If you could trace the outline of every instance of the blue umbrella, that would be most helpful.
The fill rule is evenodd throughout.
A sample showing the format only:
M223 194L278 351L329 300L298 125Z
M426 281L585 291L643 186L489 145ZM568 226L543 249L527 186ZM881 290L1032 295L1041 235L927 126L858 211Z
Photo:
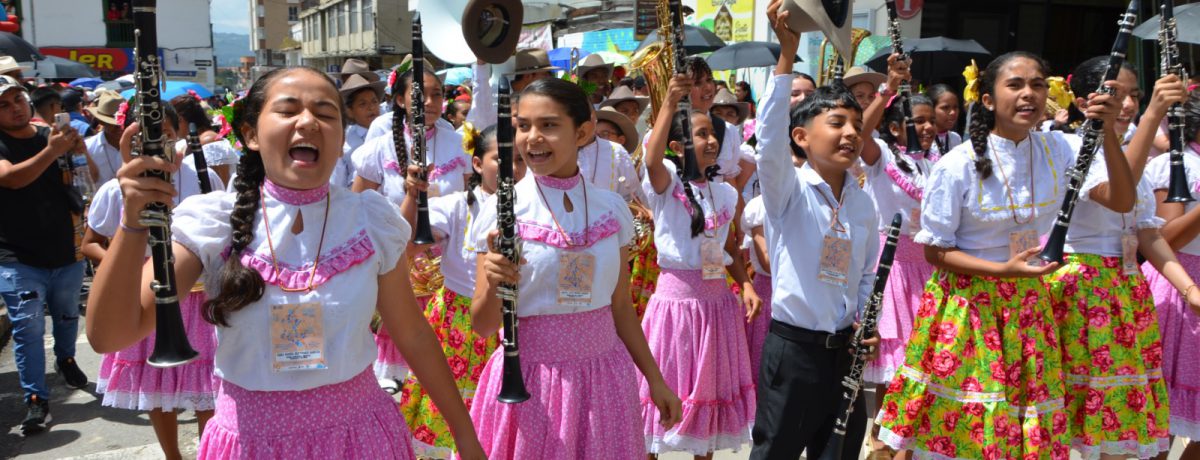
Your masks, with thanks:
M103 83L103 80L99 78L86 77L76 79L69 82L69 86L82 87L90 89L93 89L100 84Z
M435 72L442 76L444 85L457 86L473 77L473 70L469 67L452 67Z
M205 98L212 97L213 93L203 86L194 82L176 81L165 81L165 88L160 95L163 100L167 100L180 95L187 94L188 90L195 91L200 97ZM132 98L136 88L131 88L121 92L122 97L128 99Z
M557 68L570 70L572 68L571 57L571 52L573 48L569 47L563 47L550 50L547 54L551 65ZM579 49L578 59L582 60L586 56L591 53L587 51Z

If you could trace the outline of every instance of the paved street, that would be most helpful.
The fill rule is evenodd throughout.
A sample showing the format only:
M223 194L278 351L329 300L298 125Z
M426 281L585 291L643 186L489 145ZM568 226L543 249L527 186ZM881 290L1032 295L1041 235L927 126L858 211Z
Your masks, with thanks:
M47 378L53 389L51 405L53 420L49 431L27 438L21 435L19 425L24 416L25 409L19 387L11 342L0 353L0 458L45 459L129 460L158 459L162 457L146 415L142 413L101 407L99 397L94 393L95 385L90 383L87 390L74 390L66 387L61 378L49 368ZM88 344L81 330L77 343L77 360L90 379L94 379L101 359ZM197 433L194 416L190 412L180 415L180 437L185 457L194 457ZM748 448L736 453L718 451L715 460L734 460L748 458ZM689 460L691 455L669 454L661 456L662 460ZM52 339L46 335L47 361L52 363ZM1177 445L1170 456L1171 460L1179 459L1182 450ZM1073 452L1072 459L1079 459ZM51 328L47 321L47 332Z

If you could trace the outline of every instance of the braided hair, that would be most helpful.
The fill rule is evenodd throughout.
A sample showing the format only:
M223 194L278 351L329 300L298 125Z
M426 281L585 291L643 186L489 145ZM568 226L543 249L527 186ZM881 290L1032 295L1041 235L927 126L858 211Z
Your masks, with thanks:
M472 140L472 145L468 146L473 158L477 158L482 161L488 152L497 147L496 130L497 132L496 124L486 128L481 132L475 135ZM477 200L473 192L475 188L482 184L482 176L480 172L472 167L470 176L467 182L467 200L468 206L473 206Z
M204 319L211 324L228 327L229 315L260 299L265 292L265 282L259 273L242 264L240 255L254 240L254 223L261 199L261 187L266 177L261 153L248 147L247 129L256 127L259 116L263 109L268 91L276 80L292 72L304 71L319 75L336 89L334 82L327 75L307 67L273 69L255 81L244 98L234 104L233 122L238 129L233 130L243 147L243 153L237 167L237 174L232 184L237 193L234 206L229 218L232 231L230 252L219 272L219 294L205 302L202 311Z
M1049 75L1050 65L1042 58L1035 54L1023 51L1013 51L995 58L979 76L979 101L972 105L970 121L967 131L975 155L974 162L974 167L981 179L988 179L993 174L993 166L991 158L987 155L988 137L995 124L993 111L986 108L982 102L983 95L989 95L993 94L997 78L1004 67L1012 60L1022 58L1034 61L1038 66L1043 76Z
M694 238L700 235L705 230L705 218L702 207L696 197L691 182L682 179L683 169L683 163L682 154L678 155L669 155L665 157L675 165L676 173L679 177L686 196L690 204L690 224L691 236ZM692 137L692 133L684 133L683 126L683 116L699 115L708 116L702 112L694 112L690 114L676 113L672 118L668 139L682 139L684 135ZM706 169L705 173L707 177L712 178L711 174L715 174L719 168L715 164Z
M891 128L893 124L903 130L905 126L905 115L903 107L905 101L898 98L886 109L883 120L883 129L879 130L879 136L888 146L897 160L895 163L897 168L907 174L913 174L912 166L899 154L899 138L891 132ZM913 109L918 106L925 106L934 107L934 102L929 98L920 94L911 94L907 101Z

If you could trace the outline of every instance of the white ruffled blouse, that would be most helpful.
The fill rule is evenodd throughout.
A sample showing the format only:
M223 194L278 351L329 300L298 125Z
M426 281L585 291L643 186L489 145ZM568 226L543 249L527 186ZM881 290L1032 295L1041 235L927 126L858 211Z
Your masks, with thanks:
M439 118L432 138L427 140L427 164L434 166L427 176L430 187L430 196L439 196L465 190L465 174L469 174L471 170L470 158L462 149L462 138L447 121ZM358 176L381 185L379 192L397 204L402 203L405 195L403 172L403 166L398 163L393 139L390 135L372 138L367 141L355 152L359 162L354 164ZM405 138L406 145L411 151L413 143L406 131Z

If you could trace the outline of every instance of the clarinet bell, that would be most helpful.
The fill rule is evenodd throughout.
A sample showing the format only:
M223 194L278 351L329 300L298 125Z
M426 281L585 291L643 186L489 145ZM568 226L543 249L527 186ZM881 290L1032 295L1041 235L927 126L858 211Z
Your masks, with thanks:
M1042 250L1037 257L1044 261L1054 263L1063 263L1063 255L1066 233L1066 227L1060 226L1055 226Z
M151 355L147 360L148 365L158 368L166 368L179 366L190 362L198 357L198 352L193 349L188 341L186 332L180 310L177 306L165 305L157 305L156 310L156 324L154 348Z
M1167 196L1163 201L1169 203L1186 203L1195 201L1195 198L1192 196L1187 183L1186 172L1182 171L1173 171L1177 168L1183 170L1183 165L1172 165L1172 170L1170 176Z
M501 387L497 399L500 402L510 404L520 403L529 399L530 395L526 389L519 360L519 356L513 355L508 355L506 351L504 358Z

